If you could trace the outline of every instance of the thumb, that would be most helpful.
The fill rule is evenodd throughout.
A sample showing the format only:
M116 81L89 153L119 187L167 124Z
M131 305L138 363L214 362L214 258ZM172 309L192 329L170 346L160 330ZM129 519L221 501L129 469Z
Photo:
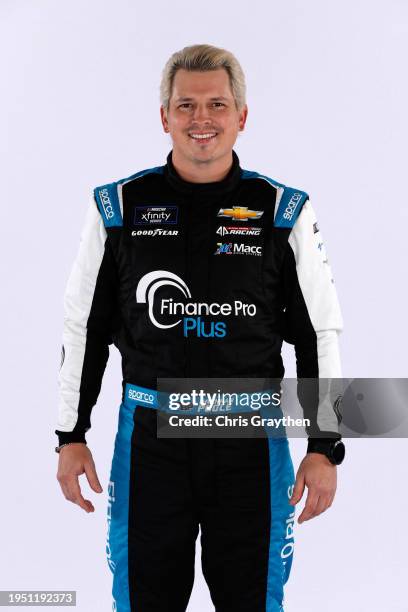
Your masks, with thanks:
M294 505L298 503L302 497L304 491L305 485L305 480L303 475L298 474L296 480L293 492L291 497L289 501L290 504Z
M95 466L93 462L87 462L84 467L87 479L91 488L96 492L101 493L103 490L98 478L96 471Z

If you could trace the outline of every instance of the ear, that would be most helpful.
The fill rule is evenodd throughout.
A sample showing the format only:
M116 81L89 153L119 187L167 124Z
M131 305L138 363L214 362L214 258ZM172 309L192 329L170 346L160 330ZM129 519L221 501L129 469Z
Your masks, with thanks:
M239 119L239 130L242 131L244 130L248 114L248 108L246 103L240 112Z
M169 132L169 128L167 116L167 113L162 104L160 107L160 111L161 119L164 131L167 133Z

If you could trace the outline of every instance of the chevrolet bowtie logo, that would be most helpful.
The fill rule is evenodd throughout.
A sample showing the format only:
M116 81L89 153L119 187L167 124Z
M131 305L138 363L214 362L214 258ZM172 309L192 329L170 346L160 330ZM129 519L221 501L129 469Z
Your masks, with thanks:
M219 217L228 217L234 220L245 221L252 219L259 219L263 215L263 211L257 211L248 209L248 207L234 206L232 208L226 209L220 209L217 215Z

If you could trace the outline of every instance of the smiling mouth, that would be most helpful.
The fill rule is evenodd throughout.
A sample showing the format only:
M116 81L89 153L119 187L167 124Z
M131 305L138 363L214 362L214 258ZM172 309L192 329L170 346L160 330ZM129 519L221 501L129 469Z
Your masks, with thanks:
M201 143L207 143L214 139L218 134L217 132L208 132L204 133L189 133L189 137L193 139L195 141Z

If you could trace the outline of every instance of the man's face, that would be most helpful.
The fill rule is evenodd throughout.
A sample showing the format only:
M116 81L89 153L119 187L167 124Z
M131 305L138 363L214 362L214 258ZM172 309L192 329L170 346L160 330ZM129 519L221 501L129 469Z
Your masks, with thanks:
M239 131L244 129L247 113L246 104L241 111L237 110L231 88L228 74L226 70L222 68L213 71L203 72L180 69L175 74L168 112L161 106L161 117L164 130L170 133L173 143L173 150L180 159L198 164L212 162L230 155Z

